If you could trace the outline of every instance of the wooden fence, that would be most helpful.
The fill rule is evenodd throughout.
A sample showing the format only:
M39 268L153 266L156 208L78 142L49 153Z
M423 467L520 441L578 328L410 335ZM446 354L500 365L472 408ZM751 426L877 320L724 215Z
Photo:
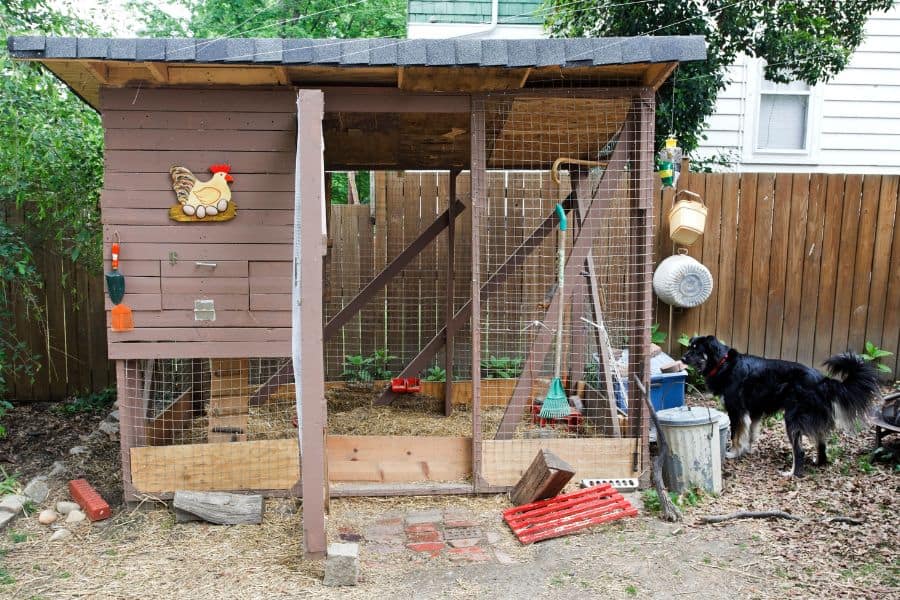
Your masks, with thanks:
M861 352L867 340L895 354L885 361L897 375L900 337L900 237L897 176L787 173L702 174L692 173L682 177L678 185L703 195L709 209L706 233L688 252L711 270L716 285L712 297L697 309L673 310L658 301L656 314L662 330L670 333L666 346L676 351L679 334L714 334L741 351L819 366L830 355L850 349ZM656 250L657 261L676 251L668 236L666 216L673 203L673 192L658 194Z
M714 334L742 351L818 365L831 354L851 348L860 351L867 340L895 354L885 362L897 373L900 350L900 237L897 176L822 174L690 174L683 175L678 185L703 195L709 208L706 234L687 251L710 269L716 283L712 297L698 308L683 310L656 303L656 320L669 336L664 348L679 355L677 339L680 334ZM44 291L49 327L46 336L27 315L17 310L16 332L36 353L47 355L34 383L20 377L10 384L10 396L22 401L41 401L114 385L115 373L107 359L102 273L87 273L58 257L39 252L36 258L46 283ZM376 206L331 206L331 248L326 270L326 314L333 315L447 206L447 173L379 173L376 179ZM429 248L325 347L333 365L344 354L366 354L383 347L408 360L443 322L445 232ZM470 217L467 210L458 218L455 282L457 308L465 301L470 281ZM677 251L668 237L666 214L673 202L672 190L657 193L655 255L658 261ZM468 361L468 333L457 335L457 363ZM459 197L468 203L469 189L467 173L459 179ZM328 376L339 376L334 365Z

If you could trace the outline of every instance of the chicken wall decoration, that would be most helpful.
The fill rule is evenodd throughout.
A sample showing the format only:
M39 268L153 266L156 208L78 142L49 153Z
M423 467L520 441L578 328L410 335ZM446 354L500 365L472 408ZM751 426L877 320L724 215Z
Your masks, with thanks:
M236 214L236 207L231 198L231 191L228 184L234 180L230 174L231 168L228 164L211 165L209 171L214 175L207 181L201 181L188 169L182 166L173 166L170 170L173 185L179 204L170 208L169 215L171 219L182 222L195 221L225 221L234 218Z

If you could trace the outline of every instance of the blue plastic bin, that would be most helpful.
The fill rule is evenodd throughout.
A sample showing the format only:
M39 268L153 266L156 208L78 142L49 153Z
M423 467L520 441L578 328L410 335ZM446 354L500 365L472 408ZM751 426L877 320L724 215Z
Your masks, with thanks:
M656 411L672 408L680 407L684 405L684 392L685 388L686 372L682 371L674 373L659 373L651 376L651 386L650 395L651 403Z

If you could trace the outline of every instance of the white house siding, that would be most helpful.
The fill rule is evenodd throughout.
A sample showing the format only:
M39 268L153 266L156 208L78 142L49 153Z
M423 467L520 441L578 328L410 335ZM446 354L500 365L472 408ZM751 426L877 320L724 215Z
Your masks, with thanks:
M808 154L775 156L755 153L753 149L760 77L759 61L743 58L730 71L732 84L719 96L716 113L710 118L705 132L708 138L694 155L698 158L707 158L724 153L738 159L733 169L743 171L796 171L900 174L900 2L890 10L873 15L866 26L866 38L852 57L849 66L832 80L814 87L810 105L810 150Z

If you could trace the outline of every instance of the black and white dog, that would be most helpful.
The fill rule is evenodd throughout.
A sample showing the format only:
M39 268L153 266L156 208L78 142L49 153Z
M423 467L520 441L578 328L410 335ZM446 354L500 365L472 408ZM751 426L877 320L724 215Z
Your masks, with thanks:
M842 380L824 376L816 370L798 363L742 354L722 343L713 336L695 336L681 360L703 375L709 391L722 397L731 423L732 449L726 457L738 458L748 453L758 437L762 418L784 411L785 428L793 451L793 465L791 470L783 473L786 477L802 477L804 456L800 437L805 436L817 444L817 465L827 464L826 441L834 427L849 428L857 419L864 418L879 392L877 372L874 366L851 352L835 355L824 362L830 375L842 377Z

